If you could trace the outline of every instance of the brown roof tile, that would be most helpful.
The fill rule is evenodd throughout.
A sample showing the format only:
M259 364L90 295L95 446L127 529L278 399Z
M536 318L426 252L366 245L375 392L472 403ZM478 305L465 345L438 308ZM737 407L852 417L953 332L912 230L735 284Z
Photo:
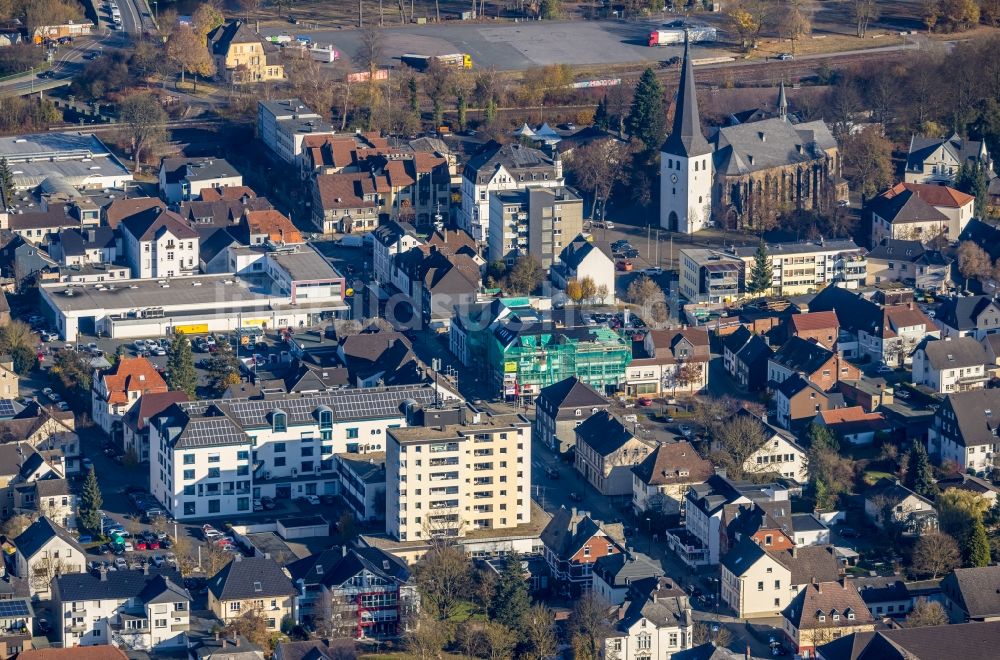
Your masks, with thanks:
M127 392L138 392L142 395L151 392L167 392L167 386L164 380L149 360L142 357L133 358L121 356L111 368L103 373L102 377L108 392L108 402L114 404L126 403L128 399Z

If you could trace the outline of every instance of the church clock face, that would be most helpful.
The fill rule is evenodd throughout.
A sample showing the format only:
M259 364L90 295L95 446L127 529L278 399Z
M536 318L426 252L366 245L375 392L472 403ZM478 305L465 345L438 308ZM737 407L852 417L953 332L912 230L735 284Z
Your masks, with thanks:
M676 184L678 179L677 175L672 173L671 178L672 183Z

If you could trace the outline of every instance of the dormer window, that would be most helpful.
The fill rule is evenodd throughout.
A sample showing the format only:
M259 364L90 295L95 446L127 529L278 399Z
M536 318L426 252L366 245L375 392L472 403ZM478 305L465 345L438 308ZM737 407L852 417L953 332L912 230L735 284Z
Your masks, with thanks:
M262 583L258 581L253 582L254 588L254 592L257 593L261 593L262 591Z
M582 410L580 409L575 409L574 414L578 417L582 415Z
M286 413L280 410L276 410L272 412L272 428L273 432L287 432L287 417Z
M322 407L319 411L319 424L321 429L328 429L332 428L333 418L333 414L331 410Z

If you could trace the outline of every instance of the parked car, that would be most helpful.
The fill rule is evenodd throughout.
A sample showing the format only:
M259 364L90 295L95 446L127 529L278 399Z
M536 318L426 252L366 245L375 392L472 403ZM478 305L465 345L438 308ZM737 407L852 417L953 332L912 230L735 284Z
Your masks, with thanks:
M164 557L160 555L154 555L151 560L152 565L158 568L162 567L166 563Z
M276 502L272 497L266 496L261 497L261 502L265 510L272 510L276 508Z
M167 552L164 557L166 563L171 566L177 566L177 556L173 553Z
M128 564L124 558L119 557L114 560L113 565L119 570L125 570L128 568Z
M685 437L691 437L693 430L688 426L683 424L678 427L679 432Z
M52 629L49 623L46 618L37 618L36 622L38 630L42 635L48 634Z
M786 61L791 60L793 59L793 55L789 53L782 53L778 55L776 59L780 61Z
M77 541L81 544L86 544L93 543L93 537L90 535L80 535Z

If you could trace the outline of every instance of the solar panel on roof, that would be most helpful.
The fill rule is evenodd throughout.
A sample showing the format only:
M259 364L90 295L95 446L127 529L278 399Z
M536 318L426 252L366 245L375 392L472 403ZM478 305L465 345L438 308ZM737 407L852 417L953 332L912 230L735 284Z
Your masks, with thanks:
M7 399L2 399L0 402L0 417L13 417L15 414L14 401Z
M0 601L0 617L28 616L30 611L26 602L22 600L6 600L4 601Z

